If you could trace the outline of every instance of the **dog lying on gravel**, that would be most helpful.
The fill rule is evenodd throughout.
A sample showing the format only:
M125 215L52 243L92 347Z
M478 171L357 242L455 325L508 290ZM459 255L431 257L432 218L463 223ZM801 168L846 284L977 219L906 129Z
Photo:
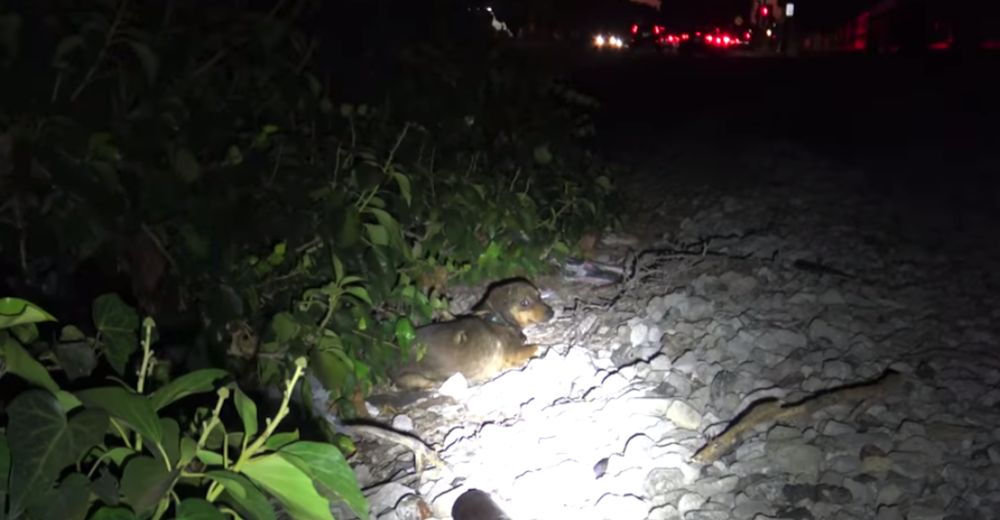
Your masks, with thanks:
M404 389L429 389L459 372L471 383L481 383L508 369L522 366L537 353L538 345L525 345L526 338L522 331L527 326L548 321L553 317L553 309L543 302L537 288L525 280L517 279L498 283L489 289L485 298L474 307L471 315L463 316L451 321L432 324L417 329L415 343L416 348L425 348L426 352L420 360L407 364L390 374L396 385Z

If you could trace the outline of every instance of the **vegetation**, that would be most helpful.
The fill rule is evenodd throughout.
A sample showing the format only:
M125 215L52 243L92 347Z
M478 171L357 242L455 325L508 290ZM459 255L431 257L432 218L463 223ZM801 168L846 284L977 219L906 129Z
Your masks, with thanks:
M124 503L98 493L113 518L126 504L137 517L161 516L167 507L230 507L246 517L261 488L291 507L290 498L252 473L256 460L295 469L320 485L329 477L292 460L319 457L338 468L332 449L273 432L289 401L258 436L251 400L231 383L220 390L217 405L188 416L164 415L163 388L185 389L172 397L212 391L228 370L245 390L299 382L305 361L345 414L354 414L357 400L409 353L413 330L445 307L447 284L542 273L572 251L581 233L606 224L613 189L603 165L579 146L590 133L593 101L528 66L517 51L491 35L488 22L471 34L465 21L419 35L398 33L377 56L350 48L337 30L362 23L318 1L250 2L22 0L0 5L0 75L17 80L0 82L0 274L0 292L31 298L76 323L87 321L83 311L97 295L92 326L65 330L46 346L31 328L3 335L6 368L32 385L8 403L6 435L16 462L13 429L52 427L62 452L36 476L46 493L73 494L110 474L121 483ZM236 405L244 433L210 426L228 401ZM55 367L90 386L70 393L41 375ZM127 483L140 473L156 495L129 496ZM50 501L20 490L16 507L28 510ZM46 418L19 416L29 402L52 412ZM122 386L94 387L103 366ZM211 487L195 505L179 487ZM164 339L158 362L148 366L157 329ZM24 305L22 316L49 317L21 300L6 300L8 305ZM141 325L129 303L157 320ZM85 345L67 359L65 344ZM198 462L221 473L189 469Z
M0 298L0 348L5 370L34 386L19 393L6 407L7 425L0 437L0 516L15 518L117 519L160 518L172 511L172 518L224 519L228 516L255 519L276 519L273 506L262 490L277 499L296 519L330 519L330 499L343 500L362 518L367 518L367 503L341 452L334 445L300 440L296 432L277 432L277 428L289 411L289 399L307 364L301 358L286 385L279 412L260 427L256 404L233 383L218 388L214 407L180 408L177 403L193 395L210 393L227 374L221 369L196 370L153 388L155 363L152 346L156 324L148 317L140 325L137 313L112 294L97 299L92 312L98 336L86 337L76 327L66 326L53 344L38 343L37 323L54 320L47 312L25 301L12 298ZM49 373L54 370L70 385L88 379L96 366L95 353L103 353L106 360L116 359L123 347L141 344L141 364L134 385L116 378L117 384L66 391ZM222 422L223 407L235 407L242 430L229 427ZM24 345L31 345L44 364L33 358Z

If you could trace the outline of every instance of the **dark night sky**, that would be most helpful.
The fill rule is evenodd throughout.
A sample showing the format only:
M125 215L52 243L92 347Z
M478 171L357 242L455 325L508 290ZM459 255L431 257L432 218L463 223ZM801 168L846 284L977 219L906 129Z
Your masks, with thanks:
M662 0L661 9L665 22L672 25L709 24L726 24L731 22L736 15L747 16L752 4L752 0ZM861 11L867 6L873 4L877 0L796 0L797 16L808 25L821 24L825 22L838 22Z

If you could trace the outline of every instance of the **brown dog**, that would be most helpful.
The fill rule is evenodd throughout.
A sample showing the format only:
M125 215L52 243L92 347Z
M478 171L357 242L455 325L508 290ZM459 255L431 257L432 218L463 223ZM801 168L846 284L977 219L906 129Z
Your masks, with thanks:
M450 321L428 325L417 329L415 344L416 348L426 348L426 352L421 359L403 366L391 375L397 386L407 389L425 389L433 387L459 372L471 383L483 382L510 368L522 366L537 353L538 345L526 345L522 329L529 325L549 321L553 316L553 310L543 302L537 288L523 280L513 280L499 283L491 288L484 299L473 308L473 314Z

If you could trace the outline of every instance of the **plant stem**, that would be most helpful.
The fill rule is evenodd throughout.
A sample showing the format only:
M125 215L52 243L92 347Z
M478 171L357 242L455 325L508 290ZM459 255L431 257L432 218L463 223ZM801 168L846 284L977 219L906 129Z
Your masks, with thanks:
M150 361L152 357L151 340L152 326L147 324L144 328L145 334L142 342L143 356L138 376L137 391L139 395L143 395L146 375L149 370ZM136 431L136 451L142 451L142 436ZM167 463L169 467L169 461Z
M259 452L280 423L289 413L289 404L292 394L297 383L304 373L305 363L304 357L296 361L295 371L287 384L280 407L274 418L266 420L267 425L265 429L245 451L241 452L239 459L229 470L236 473ZM206 498L210 503L218 498L224 488L216 485L217 481L210 488Z

